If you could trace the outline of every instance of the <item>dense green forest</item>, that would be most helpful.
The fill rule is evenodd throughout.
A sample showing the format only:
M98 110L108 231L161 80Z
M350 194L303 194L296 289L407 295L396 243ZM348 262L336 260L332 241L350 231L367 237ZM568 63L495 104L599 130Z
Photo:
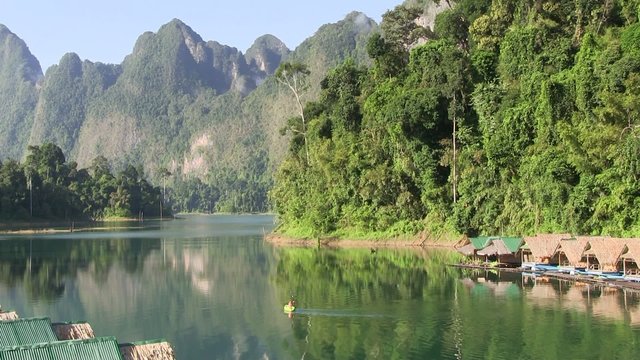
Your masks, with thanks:
M443 234L530 234L538 232L563 232L636 236L640 233L640 37L640 0L463 0L437 16L433 29L420 28L414 21L422 11L410 5L401 5L383 15L382 32L369 38L367 50L374 63L367 69L349 60L326 74L319 100L306 103L302 116L290 120L288 128L294 130L288 154L276 176L271 198L281 221L278 231L297 236L330 235L356 237L363 234L388 236L425 230L432 236Z
M170 209L163 202L162 188L154 187L145 179L143 170L130 165L125 166L122 171L112 174L108 160L103 157L96 157L89 169L78 169L76 162L67 163L62 150L56 145L48 143L40 146L29 146L29 154L23 164L10 160L0 164L0 220L92 220L116 217L153 217L171 214Z

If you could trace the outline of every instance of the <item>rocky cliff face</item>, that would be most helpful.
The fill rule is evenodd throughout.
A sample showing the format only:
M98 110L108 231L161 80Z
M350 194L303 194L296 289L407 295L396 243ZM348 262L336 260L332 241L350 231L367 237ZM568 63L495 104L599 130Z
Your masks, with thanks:
M38 84L43 75L39 62L31 53L24 42L4 25L0 25L0 151L0 159L10 158L19 159L25 149L33 119L33 114L38 97Z
M114 84L121 72L121 66L81 61L77 54L70 53L63 56L58 65L50 66L42 83L28 144L40 144L44 142L52 142L58 145L67 154L71 154L78 140L79 133L86 119L87 111L90 104L104 94L105 90Z
M272 35L264 35L256 40L246 53L245 58L250 67L254 70L254 78L257 84L261 84L267 77L274 74L279 65L290 53L290 51L282 41Z

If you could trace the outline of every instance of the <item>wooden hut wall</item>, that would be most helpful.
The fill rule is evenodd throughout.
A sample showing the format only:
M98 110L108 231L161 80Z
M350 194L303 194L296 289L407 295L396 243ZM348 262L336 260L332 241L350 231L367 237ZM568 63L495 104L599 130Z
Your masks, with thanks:
M530 250L535 262L547 262L553 256L557 249L560 243L561 239L571 237L567 234L539 234L534 237L525 237L524 239Z
M627 239L623 239L602 237L589 238L589 243L601 266L601 270L608 271L615 271L618 260L622 254L626 245Z
M588 239L580 237L573 239L562 239L560 242L560 246L568 261L570 265L575 267L579 265L583 255L588 243Z

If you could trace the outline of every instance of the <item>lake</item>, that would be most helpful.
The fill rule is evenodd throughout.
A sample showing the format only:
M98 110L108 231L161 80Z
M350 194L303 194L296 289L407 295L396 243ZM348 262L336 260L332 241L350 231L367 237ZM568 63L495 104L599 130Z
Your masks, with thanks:
M444 249L339 249L278 248L261 240L274 226L273 216L229 216L187 216L176 221L112 224L107 229L60 234L24 235L0 235L0 302L5 310L16 310L21 317L49 316L53 321L89 321L97 336L116 336L119 342L164 338L173 345L178 359L606 359L631 359L640 357L640 297L638 293L518 274L463 270L446 265L459 261L457 253ZM296 297L298 309L291 318L283 312L283 306L291 296Z

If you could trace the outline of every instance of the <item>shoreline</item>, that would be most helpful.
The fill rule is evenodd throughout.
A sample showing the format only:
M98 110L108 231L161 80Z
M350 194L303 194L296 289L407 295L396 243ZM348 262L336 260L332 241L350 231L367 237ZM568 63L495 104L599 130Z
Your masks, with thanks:
M264 235L264 241L279 247L314 247L337 248L369 248L373 249L378 248L419 248L434 247L454 249L456 244L461 240L451 241L436 241L420 234L407 239L394 238L382 240L362 240L331 238L309 239L300 239L280 234L271 233Z
M0 223L0 235L18 235L41 234L45 234L68 233L107 230L126 228L130 228L130 226L104 226L104 224L112 224L120 222L131 224L134 223L143 223L146 221L166 221L177 219L173 216L171 217L155 217L142 220L135 218L109 218L93 221L89 220L71 221L45 221L19 222L11 224L5 223Z

